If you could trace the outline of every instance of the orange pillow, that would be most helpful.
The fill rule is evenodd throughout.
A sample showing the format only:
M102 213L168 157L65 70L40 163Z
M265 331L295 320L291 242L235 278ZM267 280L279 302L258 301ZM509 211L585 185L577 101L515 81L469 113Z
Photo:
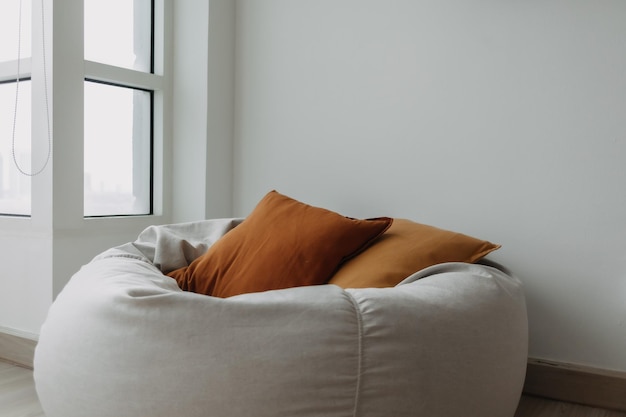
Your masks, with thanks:
M426 267L440 263L449 262L464 262L473 263L501 246L462 234L440 229L435 227L417 223L404 219L395 219L390 228L373 244L367 249L344 264L328 282L344 288L393 287L410 275Z
M363 220L350 219L328 210L307 205L271 190L258 204L251 214L238 226L227 233L211 246L206 252L188 266L169 273L184 290L220 297L226 297L244 293L326 283L342 262L356 254L387 230L393 220L387 217Z

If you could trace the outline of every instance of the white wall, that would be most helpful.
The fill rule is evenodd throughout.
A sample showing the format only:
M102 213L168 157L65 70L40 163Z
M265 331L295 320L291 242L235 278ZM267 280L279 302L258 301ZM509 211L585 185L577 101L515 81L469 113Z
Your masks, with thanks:
M27 226L16 228L6 225L7 222L0 221L3 230L0 236L0 262L3 266L0 275L0 332L8 330L18 330L20 335L27 337L39 333L39 328L45 317L52 300L52 237L43 230L34 230ZM24 223L29 221L24 219Z
M274 188L293 197L353 216L387 215L407 218L502 243L492 258L511 267L525 283L530 321L530 356L626 371L626 122L626 1L551 0L530 2L441 0L238 0L237 8L234 215L246 215L267 191Z
M234 65L234 35L235 3L231 0L213 0L209 1L179 0L174 5L173 92L173 184L173 218L175 222L193 221L206 218L229 217L232 212L232 160Z

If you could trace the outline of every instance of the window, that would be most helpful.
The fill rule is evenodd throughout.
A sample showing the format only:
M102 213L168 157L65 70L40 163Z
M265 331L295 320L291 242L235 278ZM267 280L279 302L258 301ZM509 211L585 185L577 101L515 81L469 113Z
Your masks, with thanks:
M31 86L30 79L31 35L31 1L23 0L21 5L18 0L0 1L0 73L0 214L27 216L31 213L31 178L20 173L20 169L30 173L31 165ZM19 67L19 84L18 80L18 65Z
M16 113L15 110L16 82L6 82L0 84L0 121L2 144L0 148L0 213L12 215L30 215L30 177L20 173L15 163L27 172L30 172L30 138L31 134L30 99L30 81L22 80L19 84L19 99Z
M154 80L144 75L153 75L153 0L84 0L84 54L86 62L84 93L84 213L85 217L121 215L137 215L152 214L152 146Z
M84 211L86 216L121 214L148 214L152 212L151 203L151 114L152 92L108 84L85 81L85 146L84 163L85 167L84 190Z
M171 56L171 2L164 0L69 0L62 2L47 0L1 0L0 5L0 171L0 215L32 217L37 225L50 225L54 216L54 224L74 229L82 227L85 218L135 217L120 222L130 224L152 222L146 215L158 216L164 215L164 166L170 162L164 151L170 119L167 115L171 101L167 57ZM109 224L107 219L84 222L85 227ZM3 224L28 224L19 219L2 219ZM42 175L23 175L38 173L41 166L51 168L42 171Z

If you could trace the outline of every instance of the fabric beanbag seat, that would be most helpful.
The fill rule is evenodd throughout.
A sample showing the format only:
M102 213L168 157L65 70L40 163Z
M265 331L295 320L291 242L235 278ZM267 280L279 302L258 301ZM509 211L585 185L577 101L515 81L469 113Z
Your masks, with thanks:
M521 283L503 268L480 264L444 263L422 269L394 287L343 289L335 285L318 285L290 288L220 298L183 291L166 273L189 264L228 231L240 223L241 219L222 219L147 228L136 241L104 252L76 273L56 299L41 330L34 363L34 376L40 401L47 417L180 417L288 416L309 417L452 416L513 416L521 393L527 361L527 315Z

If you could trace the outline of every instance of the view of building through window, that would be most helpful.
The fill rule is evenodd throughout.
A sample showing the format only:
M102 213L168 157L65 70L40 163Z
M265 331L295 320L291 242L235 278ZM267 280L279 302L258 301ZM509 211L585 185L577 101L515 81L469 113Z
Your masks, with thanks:
M31 81L21 81L19 85L19 96L17 113L13 114L15 110L16 82L8 82L0 84L0 214L29 215L31 198L31 177L21 174L15 165L14 156L21 168L29 173L31 164L31 148L30 144L31 130ZM15 128L13 128L15 115Z

